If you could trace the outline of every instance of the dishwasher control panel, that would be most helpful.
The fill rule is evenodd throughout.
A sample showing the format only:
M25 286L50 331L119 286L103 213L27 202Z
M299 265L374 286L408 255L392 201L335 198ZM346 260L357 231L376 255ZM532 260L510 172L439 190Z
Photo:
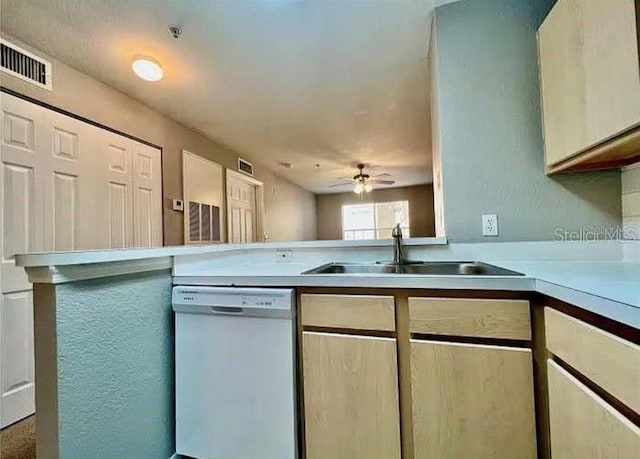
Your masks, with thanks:
M191 305L248 308L275 309L291 309L294 299L294 291L290 289L243 288L221 287L200 287L176 286L173 290L172 301L174 305Z

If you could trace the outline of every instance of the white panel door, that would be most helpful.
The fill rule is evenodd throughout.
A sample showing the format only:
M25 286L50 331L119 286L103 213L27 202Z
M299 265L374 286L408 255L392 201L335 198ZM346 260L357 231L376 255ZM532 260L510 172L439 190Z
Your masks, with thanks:
M133 245L137 247L146 247L161 246L163 242L162 211L162 181L161 152L157 149L134 141L133 160L133 236L134 240Z
M33 309L31 287L23 269L14 266L14 254L19 253L162 245L161 151L122 136L3 93L0 97L0 308L0 428L34 413Z
M133 182L132 163L134 143L129 139L110 133L99 138L100 151L106 161L106 170L105 179L101 181L104 188L103 194L105 201L101 207L105 210L104 216L106 220L103 232L104 241L101 247L112 248L121 248L128 247L133 245L133 195Z
M256 203L256 197L255 186L246 182L239 178L233 175L227 174L227 201L229 220L229 242L234 243L243 243L254 242L256 239L255 229Z
M32 290L27 290L18 292L2 293L0 322L2 326L0 348L1 354L0 359L2 380L1 419L0 426L5 427L35 412L34 344L33 325L33 313Z
M48 136L48 150L44 150L42 166L46 172L43 178L44 198L44 216L46 233L45 251L66 251L97 248L96 230L96 218L99 212L98 195L92 192L99 172L95 166L96 153L94 149L95 139L100 130L92 126L70 117L40 108L43 112L43 122L38 128L45 131Z
M34 359L33 352L33 312L30 287L23 269L14 266L14 257L16 253L45 250L46 233L44 222L45 202L37 196L43 196L47 172L42 165L48 142L46 132L38 127L42 125L42 113L33 106L20 104L18 100L2 95L0 161L2 170L0 174L1 229L0 306L0 427L4 427L35 411Z
M83 221L78 217L93 205L80 197L81 180L90 180L86 173L91 166L79 153L88 151L86 144L90 141L85 124L78 121L7 95L2 95L2 145L1 150L2 188L2 265L0 269L2 284L0 303L0 386L1 390L0 425L6 426L34 412L33 308L31 288L23 269L15 267L13 257L17 253L50 250L72 250L91 247L91 241L82 239L82 235L92 233L90 228L81 229Z

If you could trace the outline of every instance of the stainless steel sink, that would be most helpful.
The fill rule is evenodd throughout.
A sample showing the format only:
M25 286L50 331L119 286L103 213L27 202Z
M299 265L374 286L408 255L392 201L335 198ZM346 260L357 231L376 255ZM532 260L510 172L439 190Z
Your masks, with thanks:
M508 270L484 263L474 262L412 262L404 264L382 263L329 263L305 272L302 274L328 274L341 275L364 274L384 274L450 276L467 276L471 275L484 276L522 276L523 274Z

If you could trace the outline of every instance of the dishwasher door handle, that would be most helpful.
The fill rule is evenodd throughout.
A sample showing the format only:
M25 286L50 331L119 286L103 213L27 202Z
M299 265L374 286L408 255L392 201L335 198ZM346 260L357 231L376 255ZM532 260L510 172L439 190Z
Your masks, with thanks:
M232 307L214 306L210 306L210 311L214 313L230 315L243 315L245 311L244 312L244 308L240 307Z

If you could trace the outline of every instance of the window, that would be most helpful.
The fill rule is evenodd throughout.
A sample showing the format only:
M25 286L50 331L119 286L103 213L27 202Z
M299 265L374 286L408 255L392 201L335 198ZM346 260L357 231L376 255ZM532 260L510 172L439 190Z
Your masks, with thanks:
M398 222L401 226L404 237L410 237L409 228L409 205L408 201L396 201L394 202L372 203L349 205L342 205L342 234L343 240L382 239L391 238L391 232Z

